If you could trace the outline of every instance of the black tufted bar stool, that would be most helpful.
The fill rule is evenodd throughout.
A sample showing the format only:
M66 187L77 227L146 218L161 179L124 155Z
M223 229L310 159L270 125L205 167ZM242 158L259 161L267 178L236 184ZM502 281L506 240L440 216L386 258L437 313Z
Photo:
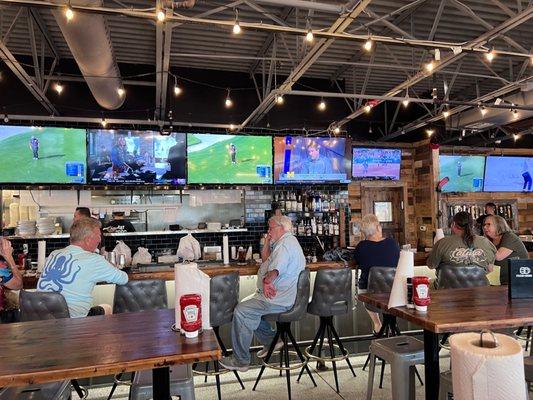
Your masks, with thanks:
M164 309L168 308L168 304L165 281L161 280L133 280L124 285L116 285L113 302L113 314L132 312L138 312L150 310ZM129 382L120 381L122 374L118 374L115 378L115 380L107 400L111 399L118 384L133 385ZM136 373L133 373L132 380L133 381ZM146 372L151 375L151 371Z
M252 390L255 390L259 382L266 367L276 369L281 371L285 371L286 376L289 400L291 400L290 370L304 368L309 376L315 387L317 386L315 381L307 364L308 360L303 355L291 331L291 322L295 322L301 320L305 314L309 300L310 286L310 272L307 268L300 272L297 286L297 290L295 302L291 309L282 313L265 315L263 319L276 322L276 332L266 356L262 360L262 366ZM280 337L282 338L284 345L280 352L280 364L284 358L285 366L279 366L268 363L276 345ZM288 345L290 340L301 363L297 365L290 366Z
M349 355L342 343L336 330L333 323L333 317L336 315L343 315L350 311L352 304L352 273L350 268L343 268L341 269L320 269L316 274L312 299L307 308L307 313L320 317L320 325L311 346L307 347L304 352L308 358L321 361L332 362L336 387L336 391L339 392L339 388L336 363L345 359L354 377L356 375L348 357ZM322 349L326 333L330 357L322 357ZM318 357L312 354L319 342L317 351ZM336 357L335 346L339 349L341 354ZM300 379L304 371L302 367L298 380Z
M210 322L222 352L222 356L226 357L228 353L227 349L221 339L219 330L221 325L231 323L234 311L239 299L240 279L238 271L233 273L213 276L210 280ZM205 372L194 371L198 374L207 376L214 374L216 381L218 399L221 400L220 374L230 372L226 369L220 370L220 365L218 360L214 360L214 373L208 372L208 368L209 363L206 363L206 368ZM243 390L245 389L244 385L237 371L233 371L235 376Z
M70 318L68 306L63 296L57 292L29 292L21 289L19 296L20 314L20 321L23 322L55 319ZM35 385L19 388L6 388L0 391L0 400L5 400L26 399L29 395L33 399L37 400L41 399L45 400L58 400L69 399L71 395L71 383L80 398L86 398L88 394L87 389L80 386L76 380L64 381Z

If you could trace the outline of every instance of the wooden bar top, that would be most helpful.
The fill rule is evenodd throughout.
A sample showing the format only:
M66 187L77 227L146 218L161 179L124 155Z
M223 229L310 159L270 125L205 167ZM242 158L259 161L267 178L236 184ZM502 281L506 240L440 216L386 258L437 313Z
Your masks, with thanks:
M507 286L489 286L461 289L448 289L434 290L430 291L431 301L427 313L421 313L415 310L404 307L398 307L388 308L389 293L371 294L361 294L357 297L362 302L370 304L386 311L390 314L414 323L434 333L449 333L471 331L478 331L482 329L497 329L533 325L533 299L516 299L511 301L508 299Z
M72 319L70 318L7 324L0 325L1 348L0 355L0 387L26 385L61 380L106 375L138 370L219 359L222 353L212 330L203 331L197 338L188 339L170 329L175 320L174 309L161 310Z

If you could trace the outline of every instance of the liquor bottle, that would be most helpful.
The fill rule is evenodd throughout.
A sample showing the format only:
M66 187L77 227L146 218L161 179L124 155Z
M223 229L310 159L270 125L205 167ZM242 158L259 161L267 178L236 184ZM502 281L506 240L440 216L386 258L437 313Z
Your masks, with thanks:
M312 199L311 204L310 211L316 211L317 204L316 199L316 197L312 195Z
M303 211L302 195L300 194L298 194L297 199L297 204L296 211L301 212Z
M322 211L322 199L320 193L318 193L317 196L316 202L316 206L315 211L319 212Z
M306 221L305 230L305 235L308 236L312 236L312 230L311 225L309 217Z
M294 212L298 211L297 204L296 194L293 192L291 195L291 208Z
M316 219L317 218L313 217L311 219L311 230L313 235L316 235L317 233L317 228Z
M328 199L328 195L324 195L322 202L322 211L325 212L329 212L330 210L330 204Z
M284 195L282 191L279 196L279 206L281 211L284 212L286 211Z
M298 227L298 235L300 236L304 236L305 234L305 228L303 220L303 218L299 220Z
M317 234L320 236L324 235L323 234L323 223L321 218L319 217L317 217Z
M339 236L340 234L340 230L339 221L337 217L335 217L334 230L334 234L335 236Z
M329 224L328 217L326 216L324 216L323 223L323 232L324 236L329 236L330 234L329 228Z

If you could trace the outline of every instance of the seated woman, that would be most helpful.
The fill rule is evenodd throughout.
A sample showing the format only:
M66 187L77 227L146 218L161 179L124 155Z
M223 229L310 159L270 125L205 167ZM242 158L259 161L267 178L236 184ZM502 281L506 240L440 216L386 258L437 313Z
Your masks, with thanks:
M354 258L361 273L358 285L360 291L367 289L369 272L372 267L389 267L396 268L399 259L400 249L398 242L392 238L384 238L382 234L382 228L376 216L372 214L368 214L363 217L361 227L361 231L365 238L357 246L354 253ZM366 309L372 321L374 331L378 333L381 328L381 322L378 313Z
M442 239L436 242L427 260L428 268L438 269L441 265L462 266L477 266L482 267L485 271L490 272L494 263L496 251L496 247L486 238L475 234L473 226L473 220L470 214L466 212L459 212L452 218L451 229L453 234Z
M511 258L528 259L529 257L528 252L524 244L516 234L512 232L505 219L500 216L493 215L485 217L483 228L484 235L496 246L497 250L495 258L495 265L500 265L500 281L503 285L508 283L508 265L507 260Z

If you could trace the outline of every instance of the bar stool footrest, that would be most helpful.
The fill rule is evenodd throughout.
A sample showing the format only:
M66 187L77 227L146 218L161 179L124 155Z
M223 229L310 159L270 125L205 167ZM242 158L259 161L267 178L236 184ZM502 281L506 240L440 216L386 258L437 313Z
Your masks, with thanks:
M303 368L308 364L309 360L310 359L307 359L303 362L301 362L297 364L292 364L288 367L280 366L276 364L270 363L266 363L261 357L260 361L265 367L280 371L285 371L299 369ZM288 351L289 354L293 356L298 356L297 352L295 351Z

